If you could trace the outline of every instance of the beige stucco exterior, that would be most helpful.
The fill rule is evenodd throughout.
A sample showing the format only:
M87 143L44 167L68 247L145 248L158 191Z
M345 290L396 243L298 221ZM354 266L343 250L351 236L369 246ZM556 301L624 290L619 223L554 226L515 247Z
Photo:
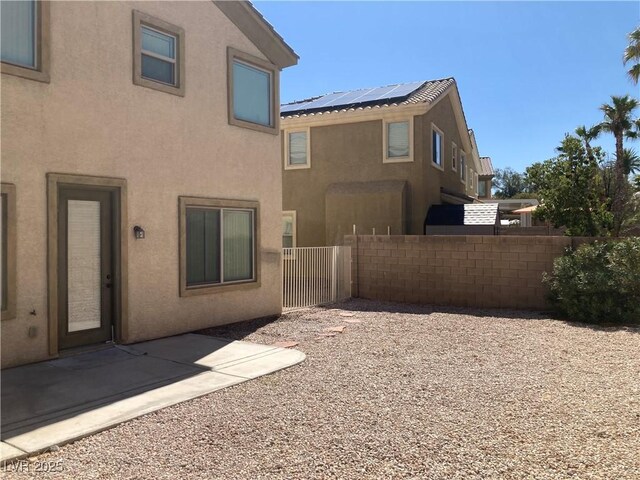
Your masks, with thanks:
M48 311L47 258L47 174L54 172L117 178L126 180L126 229L122 232L128 246L128 327L119 342L129 343L277 313L281 310L280 256L282 206L280 136L231 125L228 118L227 83L227 48L231 47L267 61L261 50L212 2L53 2L50 6L50 79L49 84L2 73L2 181L16 186L17 285L16 318L2 321L2 368L50 358ZM179 297L179 240L178 199L183 196L259 201L259 238L260 280L255 287L187 297ZM132 11L136 9L185 29L185 97L134 85L132 78ZM147 238L135 240L132 231L134 225L143 226ZM35 336L27 335L30 328L35 326Z
M452 90L431 106L415 105L382 108L363 113L342 112L307 118L282 118L283 133L308 128L310 143L310 168L283 169L283 210L296 210L297 224L297 246L315 246L343 244L343 235L352 233L354 223L359 234L372 234L374 229L377 234L422 234L426 214L430 205L450 201L470 202L471 198L463 199L450 195L443 199L441 187L454 194L475 197L475 184L472 190L467 182L461 181L459 164L455 171L452 167L452 142L465 153L470 174L476 171L468 131L459 105L456 113L457 92ZM413 127L412 161L387 163L383 162L384 146L384 122L411 120ZM441 169L431 163L432 124L443 132L444 163ZM285 135L283 135L282 164L285 165Z

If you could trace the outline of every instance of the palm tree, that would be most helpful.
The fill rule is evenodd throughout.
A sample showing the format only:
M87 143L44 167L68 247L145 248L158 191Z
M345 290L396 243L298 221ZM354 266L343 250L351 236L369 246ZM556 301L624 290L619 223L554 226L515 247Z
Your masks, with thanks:
M640 157L636 151L636 150L629 148L623 148L623 155L622 160L623 162L625 175L634 174L640 172Z
M591 146L591 142L599 136L601 129L601 125L596 125L589 128L583 125L576 128L575 133L584 143L587 154L590 160L594 161L593 150Z
M615 189L611 207L612 212L614 216L614 227L613 232L616 237L619 233L623 218L625 200L627 189L627 184L623 159L624 155L623 138L631 133L635 132L636 121L632 119L633 112L639 105L637 100L627 95L623 96L611 96L612 104L603 104L600 108L604 114L604 120L600 125L602 130L613 134L615 138L616 158L614 169L615 183Z
M630 62L634 62L628 72L628 76L630 77L634 84L638 84L640 77L640 27L628 34L629 44L625 49L623 59L624 66L625 65Z

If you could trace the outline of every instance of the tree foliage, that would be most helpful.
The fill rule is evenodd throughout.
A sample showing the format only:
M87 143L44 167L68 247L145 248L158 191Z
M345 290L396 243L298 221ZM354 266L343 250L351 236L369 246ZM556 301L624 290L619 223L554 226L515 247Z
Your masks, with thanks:
M526 170L527 181L536 188L542 203L535 212L536 217L550 222L556 227L565 226L567 235L582 236L594 236L607 235L612 226L612 216L608 209L608 205L598 163L602 156L600 149L594 149L592 157L588 155L582 141L575 136L567 135L558 148L558 156L543 162L534 164Z
M494 177L492 181L494 189L494 197L502 199L514 198L516 195L529 192L525 177L524 175L509 167L502 169L496 169Z
M640 237L631 237L621 241L597 242L590 245L583 245L561 257L555 258L552 276L545 274L544 280L549 286L551 294L551 301L562 314L571 320L600 323L640 323Z
M623 61L624 65L631 64L627 73L632 82L637 85L640 79L640 26L628 35L629 44L624 51Z

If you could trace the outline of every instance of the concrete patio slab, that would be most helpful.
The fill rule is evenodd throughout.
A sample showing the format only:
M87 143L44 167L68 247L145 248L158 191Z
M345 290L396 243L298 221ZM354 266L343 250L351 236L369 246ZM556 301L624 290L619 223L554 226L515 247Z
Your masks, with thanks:
M25 452L4 442L0 442L0 463L26 455L27 452Z
M172 405L300 363L306 357L301 351L191 334L108 349L6 370L2 372L2 446L0 461L7 461L31 454L89 435L150 412Z

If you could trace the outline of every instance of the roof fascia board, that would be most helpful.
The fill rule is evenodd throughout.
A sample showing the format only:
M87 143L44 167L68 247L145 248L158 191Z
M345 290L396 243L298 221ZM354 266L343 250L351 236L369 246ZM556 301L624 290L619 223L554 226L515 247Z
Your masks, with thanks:
M383 119L405 118L409 116L421 115L427 112L430 106L426 104L413 104L409 105L403 105L383 107L374 107L364 110L341 111L325 113L308 116L292 117L281 117L281 128L310 126L311 127L352 123Z
M457 84L453 84L450 92L446 92L452 94L452 104L460 134L464 144L464 150L469 153L474 160L474 163L476 168L476 172L479 171L479 157L476 157L470 135L469 130L463 110L459 92L457 88Z
M233 1L211 0L233 24L273 63L281 69L297 64L299 57L286 43L250 3L246 1Z

